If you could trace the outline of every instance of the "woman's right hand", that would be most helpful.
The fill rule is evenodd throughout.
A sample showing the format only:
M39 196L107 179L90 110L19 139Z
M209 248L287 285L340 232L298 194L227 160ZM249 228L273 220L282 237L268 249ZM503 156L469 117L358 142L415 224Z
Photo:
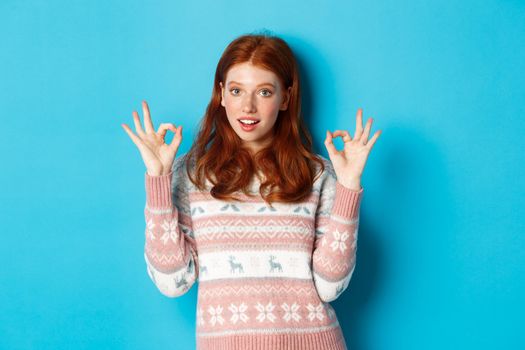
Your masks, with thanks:
M176 155L179 146L182 140L182 126L176 128L174 124L168 123L161 123L156 133L155 132L150 115L148 106L146 101L142 101L143 112L145 121L145 132L142 128L139 116L137 112L133 110L133 116L135 125L135 129L138 135L134 134L127 124L120 124L124 129L138 148L145 164L149 175L154 176L165 175L170 173L172 165ZM175 133L172 141L169 145L164 142L164 138L168 129Z

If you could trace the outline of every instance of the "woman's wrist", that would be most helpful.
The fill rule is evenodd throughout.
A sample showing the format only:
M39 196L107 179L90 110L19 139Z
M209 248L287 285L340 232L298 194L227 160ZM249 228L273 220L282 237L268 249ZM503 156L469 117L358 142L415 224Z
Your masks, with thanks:
M168 171L160 171L162 172L156 171L151 171L147 170L147 174L150 176L161 176L168 175L171 171L172 170Z
M339 183L346 188L347 188L351 190L358 191L361 189L361 183L360 179L352 179L348 180L344 180L342 181L338 180Z

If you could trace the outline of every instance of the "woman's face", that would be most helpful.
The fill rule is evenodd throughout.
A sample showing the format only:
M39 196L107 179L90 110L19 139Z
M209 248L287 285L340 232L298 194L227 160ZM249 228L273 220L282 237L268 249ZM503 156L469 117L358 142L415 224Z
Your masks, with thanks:
M228 120L231 126L247 147L254 153L272 142L274 125L280 110L286 110L288 106L290 89L283 91L277 76L272 72L255 66L247 62L232 66L227 73L225 84L220 81L221 91L221 105L225 107ZM246 119L258 121L256 124L246 125L240 121Z

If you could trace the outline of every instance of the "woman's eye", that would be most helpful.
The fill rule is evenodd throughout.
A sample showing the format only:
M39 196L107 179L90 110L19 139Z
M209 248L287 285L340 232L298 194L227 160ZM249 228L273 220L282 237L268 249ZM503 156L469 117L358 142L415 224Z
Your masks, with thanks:
M264 95L266 97L271 96L272 92L269 90L265 89L261 91L268 93Z
M271 91L267 89L264 89L260 91L262 92L264 97L268 97L272 95L272 91ZM229 91L234 95L238 95L238 90L241 90L237 88L233 88Z

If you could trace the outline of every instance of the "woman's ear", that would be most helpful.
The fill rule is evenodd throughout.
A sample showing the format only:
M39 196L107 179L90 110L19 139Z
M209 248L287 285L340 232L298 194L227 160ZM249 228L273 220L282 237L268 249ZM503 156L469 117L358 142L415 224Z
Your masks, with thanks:
M280 109L282 110L286 110L288 107L289 102L290 98L291 91L291 87L288 87L287 92L286 91L285 95L283 99L283 102Z
M221 90L221 104L224 108L225 107L224 100L224 88L222 82L219 82L219 83Z

